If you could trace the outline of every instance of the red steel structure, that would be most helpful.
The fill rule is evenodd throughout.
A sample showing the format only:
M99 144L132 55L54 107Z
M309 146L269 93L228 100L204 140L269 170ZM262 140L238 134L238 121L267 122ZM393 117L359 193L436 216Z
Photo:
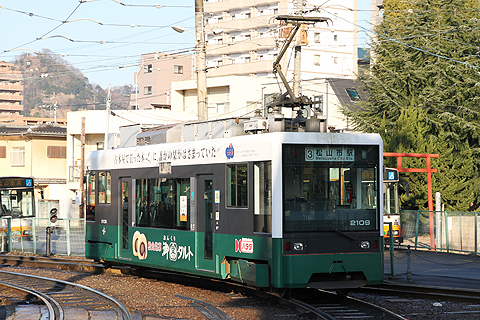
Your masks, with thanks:
M434 228L433 209L432 190L431 173L436 173L438 169L431 169L431 158L439 158L439 154L429 154L407 153L400 153L384 152L383 155L385 157L397 157L397 170L400 172L427 172L428 203L429 217L430 230L430 234L431 248L435 249ZM402 168L402 157L421 158L426 158L426 168Z

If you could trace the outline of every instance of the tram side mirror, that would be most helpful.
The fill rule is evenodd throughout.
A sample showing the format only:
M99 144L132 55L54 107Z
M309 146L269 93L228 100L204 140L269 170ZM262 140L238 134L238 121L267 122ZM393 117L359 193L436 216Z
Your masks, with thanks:
M57 208L52 208L50 211L50 219L51 223L56 223L58 219L57 212L58 214L58 212Z

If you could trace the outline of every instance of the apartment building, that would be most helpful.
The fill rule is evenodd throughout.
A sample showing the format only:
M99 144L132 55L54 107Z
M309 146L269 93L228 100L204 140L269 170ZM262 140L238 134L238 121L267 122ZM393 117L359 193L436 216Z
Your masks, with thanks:
M23 111L23 91L22 76L21 71L15 69L13 64L2 61L0 61L0 113L9 114L19 113Z
M305 2L300 10L296 0L247 0L243 1L227 0L206 0L204 7L206 20L207 68L214 68L209 71L209 77L229 75L246 75L264 77L273 77L272 62L276 59L288 32L288 26L282 25L275 17L279 15L293 15L303 10L305 16L330 18L329 22L318 23L314 25L304 25L303 36L306 41L302 41L301 64L301 80L320 78L338 78L353 79L357 71L357 0L333 0L329 1L319 0ZM285 74L288 80L292 80L294 68L292 55L293 45L284 56L282 63L282 70L286 70Z
M195 55L174 55L157 52L153 53L142 54L139 70L134 75L135 87L130 99L130 106L132 110L138 110L171 109L171 82L189 80L196 78L195 67Z

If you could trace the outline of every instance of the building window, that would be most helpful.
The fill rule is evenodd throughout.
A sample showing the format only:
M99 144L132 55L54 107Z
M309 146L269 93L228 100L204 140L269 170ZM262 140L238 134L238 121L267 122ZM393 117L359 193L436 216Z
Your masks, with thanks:
M320 55L314 55L314 65L320 65Z
M144 73L151 73L153 69L153 65L151 64L147 64L149 65L145 65L144 68Z
M245 57L244 59L244 63L250 63L250 57Z
M357 101L361 100L356 89L354 88L347 88L345 89L351 101Z
M13 147L11 150L10 159L11 157L11 166L25 166L25 147Z
M6 158L6 146L0 146L0 158Z
M314 96L314 102L313 106L316 111L323 115L324 104L323 100L324 101L323 95L317 95L319 96Z
M228 201L227 205L230 207L246 207L248 204L248 183L247 164L240 164L236 165L227 165L227 172L228 194L227 192Z
M53 158L62 159L66 159L66 147L64 146L47 146L47 158Z
M320 43L318 42L320 42L320 35L322 35L318 32L315 32L314 35L314 42Z
M334 64L338 64L338 57L333 57L333 60Z
M152 86L146 86L148 87L144 87L144 95L151 95L152 93Z
M174 68L174 73L177 74L183 74L183 66L179 65L175 65Z
M334 35L334 41L338 41L338 35Z

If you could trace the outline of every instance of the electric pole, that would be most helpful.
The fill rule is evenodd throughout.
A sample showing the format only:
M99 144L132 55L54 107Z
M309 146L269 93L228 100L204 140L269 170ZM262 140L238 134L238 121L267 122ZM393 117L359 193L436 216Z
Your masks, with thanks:
M203 0L195 0L195 11L196 33L196 51L197 85L197 96L198 120L203 121L208 120L207 97L206 70L206 51L204 23L204 7Z
M301 86L301 46L303 33L302 30L302 26L300 26L300 29L296 36L295 50L294 59L294 84L293 88L295 97L291 98L296 98L300 97L302 93ZM297 0L297 13L302 13L303 7L303 0Z

